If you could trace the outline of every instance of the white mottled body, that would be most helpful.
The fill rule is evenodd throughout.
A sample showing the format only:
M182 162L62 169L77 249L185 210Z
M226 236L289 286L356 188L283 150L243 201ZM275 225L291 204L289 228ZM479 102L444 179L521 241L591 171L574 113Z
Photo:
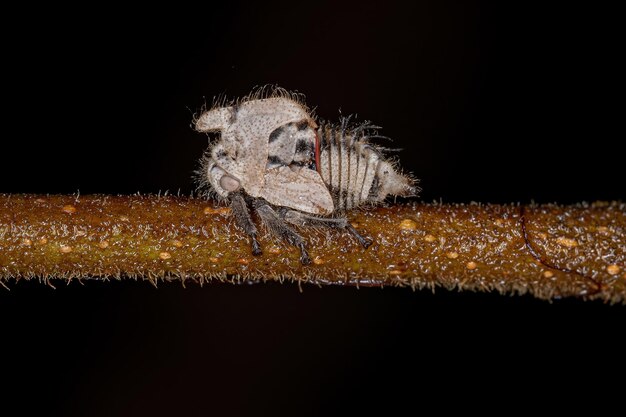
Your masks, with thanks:
M308 256L299 236L281 222L286 221L303 225L325 223L332 227L348 228L366 247L370 244L354 230L345 219L322 219L310 215L325 215L383 201L389 195L414 195L417 190L412 179L397 172L392 164L385 159L381 149L369 143L370 136L378 128L365 124L348 128L348 119L343 119L340 126L325 124L319 127L307 108L293 95L283 90L276 90L268 97L260 97L258 93L236 104L215 108L201 114L196 121L197 130L205 132L213 131L221 133L220 139L211 146L203 159L201 181L220 197L230 201L239 223L253 239L253 253L260 253L256 232L246 208L249 201L254 201L257 212L271 229L302 249L302 262L306 263ZM282 209L280 216L271 206Z
M241 188L252 197L263 198L275 205L288 207L312 214L329 214L337 210L349 209L382 201L389 195L407 195L415 192L412 179L396 172L393 166L385 160L380 149L369 143L367 132L374 128L364 125L351 129L345 126L324 125L319 128L302 104L289 97L276 97L247 101L238 105L218 108L204 113L198 119L196 125L199 131L221 131L221 139L211 149L205 164L207 181L219 196L226 198L228 194ZM316 166L316 134L319 139L319 167Z
M329 213L333 211L332 201L322 180L315 172L307 169L295 171L289 168L295 153L296 141L292 135L283 140L270 143L269 139L272 132L291 123L302 122L311 123L308 133L314 135L308 139L315 142L314 123L303 106L294 100L282 97L277 97L244 102L239 105L215 109L202 114L195 125L199 131L221 131L221 140L212 147L207 167L207 177L210 185L221 197L227 197L229 192L235 191L239 188L234 181L232 187L224 187L223 177L236 180L246 193L253 197L264 198L272 204L291 207L303 211L313 213ZM268 163L269 155L287 157L288 164L284 165Z

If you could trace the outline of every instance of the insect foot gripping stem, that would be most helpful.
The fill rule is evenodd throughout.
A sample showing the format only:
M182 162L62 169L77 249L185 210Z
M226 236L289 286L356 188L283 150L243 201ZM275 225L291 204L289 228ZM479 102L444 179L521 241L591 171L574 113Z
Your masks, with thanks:
M250 214L251 208L270 232L300 250L302 264L311 263L304 241L288 224L304 227L332 228L346 230L366 249L373 241L363 236L347 221L345 214L350 210L382 203L388 196L415 196L419 190L415 179L400 172L395 164L385 158L383 148L370 143L370 139L378 137L378 127L367 123L351 126L349 118L342 118L339 125L317 122L303 102L303 97L279 88L263 88L238 101L218 106L201 114L196 121L197 131L219 133L219 139L213 141L201 161L200 185L207 193L230 203L236 222L251 239L252 253L259 256L262 252L257 237L257 230Z

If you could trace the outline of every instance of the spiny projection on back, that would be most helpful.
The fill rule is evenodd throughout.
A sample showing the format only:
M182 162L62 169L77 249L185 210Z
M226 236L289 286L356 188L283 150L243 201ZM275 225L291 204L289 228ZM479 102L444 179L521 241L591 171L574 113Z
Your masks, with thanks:
M274 234L300 249L302 264L311 263L303 238L288 225L327 227L348 230L366 249L372 241L360 235L346 219L345 211L363 206L381 203L388 195L401 196L415 196L418 190L415 179L398 171L396 165L385 158L382 148L368 142L376 136L379 128L368 123L351 126L349 117L342 119L339 125L317 122L315 117L305 104L303 96L280 88L264 87L253 92L243 99L227 104L222 100L210 110L201 113L195 121L196 130L203 132L220 132L219 139L211 143L201 162L200 184L231 206L236 222L250 238L254 255L261 255L261 247L257 239L257 229L250 215L250 208L257 213L262 223Z

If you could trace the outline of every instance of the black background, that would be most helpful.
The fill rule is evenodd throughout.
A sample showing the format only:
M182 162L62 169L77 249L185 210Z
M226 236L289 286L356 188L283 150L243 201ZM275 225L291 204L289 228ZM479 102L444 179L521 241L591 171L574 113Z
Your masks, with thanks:
M622 49L615 11L543 5L422 2L409 6L391 2L336 3L320 1L312 3L206 5L201 9L189 7L131 10L36 9L4 15L2 66L3 127L0 172L0 193L154 193L166 190L188 194L195 188L190 178L208 139L190 129L192 115L219 93L239 98L257 85L274 84L303 93L321 118L336 120L340 111L383 126L382 133L394 139L403 167L421 179L422 199L449 202L563 202L624 199L623 158L617 143L623 140L623 68L618 65ZM302 294L294 285L196 285L162 284L158 290L145 282L75 283L54 290L37 283L20 282L0 291L2 381L13 389L0 392L4 405L9 399L25 411L42 405L51 414L74 415L323 415L335 411L386 410L408 404L415 411L434 401L434 392L450 399L434 403L441 411L459 402L464 406L504 403L532 407L539 398L555 406L588 403L601 386L602 405L613 401L607 375L623 373L625 308L570 300L547 303L529 298L455 292L305 287Z

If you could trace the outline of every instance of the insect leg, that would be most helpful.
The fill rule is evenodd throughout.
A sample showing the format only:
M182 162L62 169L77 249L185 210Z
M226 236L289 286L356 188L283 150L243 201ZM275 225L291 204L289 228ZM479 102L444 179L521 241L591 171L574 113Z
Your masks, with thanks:
M263 222L269 229L273 233L286 241L290 244L299 248L301 252L301 256L300 259L302 264L310 264L311 260L305 247L303 238L293 230L281 219L273 208L263 199L260 198L255 200L254 206L257 213Z
M348 222L346 226L346 228L359 242L363 247L367 249L373 242L370 238L367 238L358 233L358 231Z
M330 218L318 217L297 211L285 208L281 208L280 212L281 218L290 223L301 226L326 227L340 229L345 229L351 233L359 242L364 248L368 248L372 244L372 240L361 235L348 221L346 217L338 218Z
M260 245L256 238L257 234L257 230L251 218L247 205L243 196L240 192L231 192L229 195L231 206L237 225L241 227L251 238L252 252L253 255L257 256L262 254Z

